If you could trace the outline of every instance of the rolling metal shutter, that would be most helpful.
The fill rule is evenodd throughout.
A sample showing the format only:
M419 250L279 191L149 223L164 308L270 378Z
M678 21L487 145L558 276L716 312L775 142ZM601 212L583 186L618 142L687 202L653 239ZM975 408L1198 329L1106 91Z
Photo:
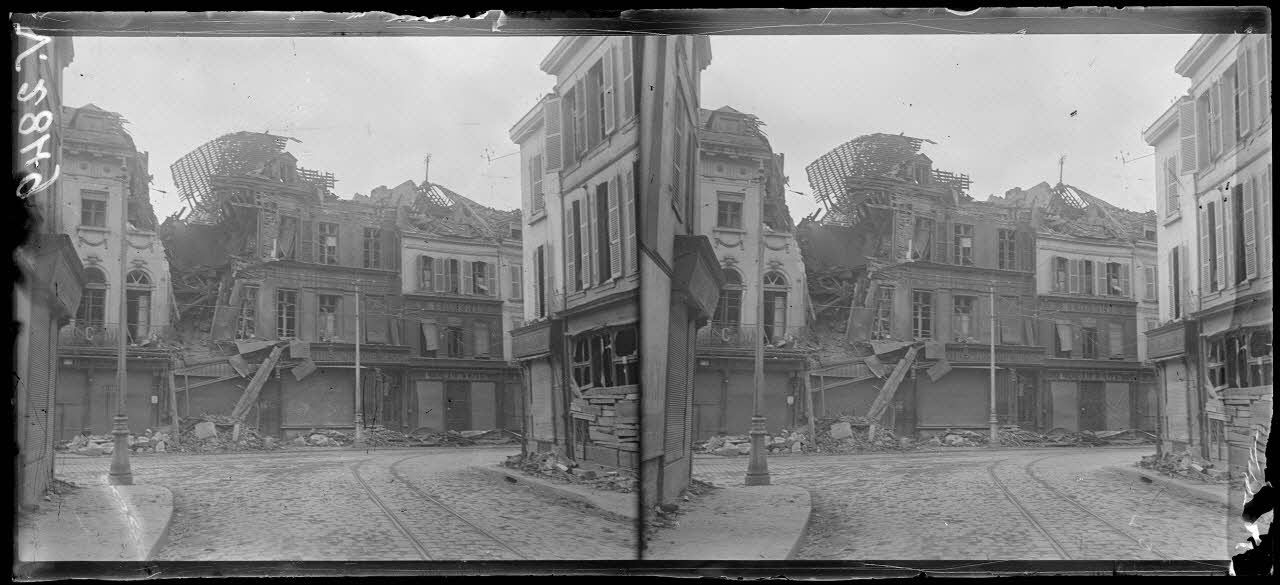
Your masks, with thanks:
M686 316L687 308L682 304L674 304L670 310L668 356L668 368L665 393L665 411L664 442L665 462L669 464L682 458L687 454L688 446L687 436L690 406L689 379L689 364L687 358L689 343L688 322Z

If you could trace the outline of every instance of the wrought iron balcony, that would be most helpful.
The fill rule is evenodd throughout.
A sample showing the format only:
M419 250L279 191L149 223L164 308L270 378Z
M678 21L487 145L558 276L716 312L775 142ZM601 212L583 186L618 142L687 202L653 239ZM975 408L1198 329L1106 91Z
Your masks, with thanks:
M713 322L697 331L697 347L715 347L754 348L759 338L759 327L755 325L741 324L729 324ZM764 329L765 337L765 349L794 349L797 343L807 335L807 328L803 326L792 326L786 327L765 325Z
M122 329L118 323L73 323L59 330L58 341L60 347L97 347L112 348L117 347ZM124 329L127 345L132 347L147 346L158 346L161 338L166 336L172 329L168 326L141 326L137 324L129 324Z

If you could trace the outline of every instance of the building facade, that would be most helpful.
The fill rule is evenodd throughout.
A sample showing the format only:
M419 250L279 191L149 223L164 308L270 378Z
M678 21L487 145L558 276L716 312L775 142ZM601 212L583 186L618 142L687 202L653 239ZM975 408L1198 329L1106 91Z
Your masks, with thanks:
M796 348L796 340L805 335L807 298L804 265L784 197L783 155L773 153L767 139L758 131L756 118L726 106L713 111L701 109L697 132L700 158L697 190L698 232L709 235L725 281L711 323L698 330L694 395L693 436L696 441L720 434L746 434L752 417L754 352L762 324L766 336L764 414L771 429L793 428L806 417L803 390L807 366L806 353ZM757 325L755 308L759 302L764 304L764 322Z
M1191 88L1143 134L1148 143L1155 147L1162 230L1162 254L1192 259L1187 271L1165 276L1165 294L1177 297L1162 314L1163 324L1147 334L1164 359L1162 387L1162 447L1191 452L1215 462L1226 462L1236 473L1245 467L1256 439L1264 444L1272 401L1272 332L1271 85L1270 38L1266 35L1201 35L1174 68L1191 81Z
M1156 387L1142 332L1151 325L1157 310L1158 275L1155 214L1124 211L1071 185L1042 183L1027 190L1013 189L995 204L1031 214L1035 235L1037 301L1033 312L1037 333L1036 343L1046 348L1043 382L1033 395L1022 397L1036 409L1035 427L1042 430L1063 429L1069 431L1138 429L1156 431Z
M922 140L898 135L876 134L858 138L829 152L807 167L810 183L825 209L800 224L801 240L814 306L833 309L817 312L819 320L845 321L845 337L855 345L848 363L832 364L849 372L815 371L815 409L819 417L841 414L865 415L885 383L881 379L902 360L912 357L881 422L901 434L927 434L950 428L987 429L990 415L990 345L994 334L998 422L1026 424L1037 419L1037 407L1026 398L1036 395L1045 356L1035 330L1035 235L1030 213L975 201L967 195L968 177L933 169L932 161L919 150Z
M626 37L570 37L561 40L541 64L542 71L555 77L554 88L511 131L511 139L521 147L522 170L524 296L524 327L512 331L512 356L520 363L526 382L526 449L530 452L555 452L572 460L634 471L639 469L639 409L640 389L639 303L640 283L636 227L637 171L640 158L640 126L637 82L643 42Z
M13 398L18 452L14 462L16 502L20 511L38 506L49 489L54 475L54 446L58 439L56 424L61 414L58 405L58 331L74 317L84 283L83 266L70 236L59 232L57 196L66 166L62 149L62 105L61 94L63 71L74 58L73 40L65 37L42 37L17 24L15 47L24 51L14 81L18 103L15 120L20 122L17 142L23 148L35 144L36 156L28 158L29 150L15 151L13 165L14 177L21 177L17 193L8 197L13 218L26 218L25 229L14 238L13 318Z
M86 282L74 320L60 331L60 407L55 425L60 441L82 433L103 434L109 432L116 409L118 339L125 335L129 364L126 406L131 426L154 427L167 420L169 355L158 347L170 335L171 293L167 254L157 232L157 221L149 199L148 153L138 151L120 116L91 104L78 108L64 107L62 119L64 166L59 186L58 224L70 236L85 267ZM127 220L128 234L122 243L122 218ZM121 295L125 296L125 313L121 315ZM125 255L125 270L121 269L121 255Z

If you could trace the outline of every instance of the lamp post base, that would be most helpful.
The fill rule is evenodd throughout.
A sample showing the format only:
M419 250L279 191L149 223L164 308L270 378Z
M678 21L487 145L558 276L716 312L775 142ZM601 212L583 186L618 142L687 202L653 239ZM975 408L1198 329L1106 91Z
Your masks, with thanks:
M989 446L994 448L999 446L998 423L998 418L996 414L992 412L989 419L990 431L990 435Z
M364 445L364 426L363 415L358 413L355 417L355 422L354 443L358 445Z
M766 419L762 416L753 416L749 433L751 449L747 472L744 481L747 486L769 485L771 481L767 463L765 439L767 432L765 426Z
M127 415L121 413L113 416L113 428L112 432L114 439L113 457L109 472L108 481L110 485L133 485L133 480L129 456L130 448L128 441L130 433L128 429L128 422Z

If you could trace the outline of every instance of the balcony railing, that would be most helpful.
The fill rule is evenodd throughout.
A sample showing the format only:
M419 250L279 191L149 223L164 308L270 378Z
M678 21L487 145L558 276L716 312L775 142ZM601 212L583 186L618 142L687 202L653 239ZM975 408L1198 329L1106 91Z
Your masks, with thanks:
M759 328L755 325L712 323L698 330L697 336L697 347L715 347L754 348L759 338ZM807 328L803 326L773 326L765 325L765 349L794 349L797 343L807 335Z
M63 327L59 332L58 341L60 347L98 347L113 348L118 346L121 329L119 323L73 323ZM148 326L144 327L130 323L124 330L126 336L126 344L133 347L151 345L158 345L158 341L172 331L170 326Z

